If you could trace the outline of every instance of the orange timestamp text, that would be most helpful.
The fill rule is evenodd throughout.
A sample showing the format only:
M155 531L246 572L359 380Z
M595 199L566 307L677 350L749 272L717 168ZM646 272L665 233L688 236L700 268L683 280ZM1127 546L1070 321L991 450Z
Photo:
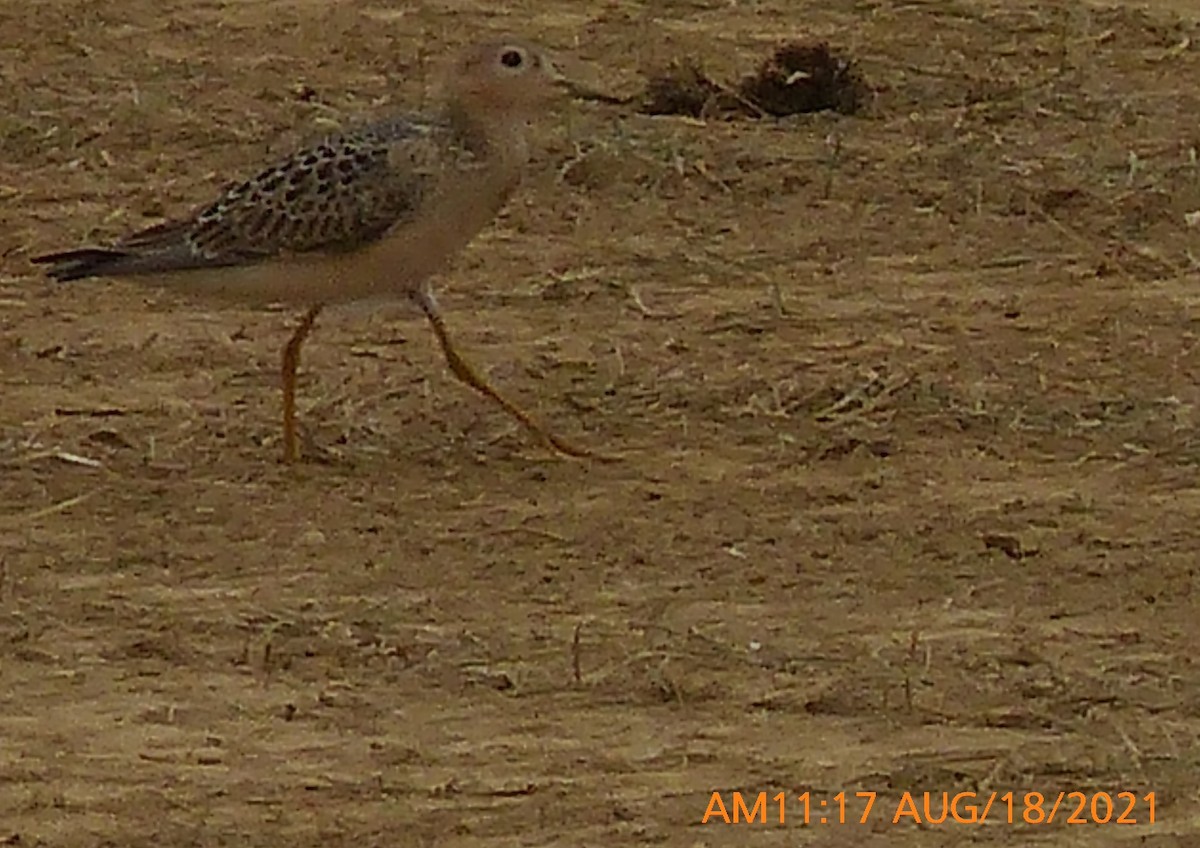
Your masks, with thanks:
M1064 825L1109 824L1123 825L1156 824L1156 794L1152 792L1061 791L1054 793L1010 791L998 792L904 792L897 801L882 800L875 791L840 792L824 798L810 792L791 794L786 792L730 793L713 792L700 823L801 825L866 824L875 821L896 824L907 822L922 825L963 824Z

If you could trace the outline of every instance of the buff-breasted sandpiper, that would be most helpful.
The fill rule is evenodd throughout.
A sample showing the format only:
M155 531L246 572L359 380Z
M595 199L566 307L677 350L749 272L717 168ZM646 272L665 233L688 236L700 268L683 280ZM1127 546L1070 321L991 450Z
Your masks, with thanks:
M217 199L189 215L139 231L107 247L77 249L35 257L32 262L49 265L48 274L61 282L93 277L126 278L158 284L193 295L221 297L241 302L277 302L306 308L282 355L283 457L289 463L299 458L295 418L295 383L301 347L323 307L360 300L410 298L427 317L453 376L496 403L557 452L576 457L594 456L545 429L497 390L457 352L430 287L430 280L494 218L518 186L529 157L526 128L546 111L561 90L574 84L548 50L517 38L472 45L447 66L437 108L426 114L402 114L340 133L270 164L250 180L231 186Z

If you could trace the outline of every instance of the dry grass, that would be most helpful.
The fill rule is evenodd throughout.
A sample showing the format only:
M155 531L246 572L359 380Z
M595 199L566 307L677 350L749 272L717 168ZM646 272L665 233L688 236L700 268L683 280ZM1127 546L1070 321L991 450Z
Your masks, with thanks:
M616 4L594 12L569 4L396 9L338 4L63 2L0 17L6 83L0 134L0 668L0 841L52 845L276 844L453 843L743 844L746 832L697 825L713 789L785 792L1008 790L1156 791L1161 825L1130 828L995 827L971 832L997 844L1188 844L1195 831L1199 683L1184 647L1195 642L1197 270L1197 26L1146 13L1057 3L804 4ZM628 102L579 104L539 140L537 173L524 194L443 284L449 324L496 382L570 434L633 457L619 466L559 463L446 376L420 316L383 311L335 314L306 351L302 417L327 461L287 472L275 464L277 353L288 315L222 310L117 285L53 287L28 275L27 255L186 207L275 147L355 114L420 96L427 53L518 23L555 45L577 47L620 100L673 59L696 55L714 79L737 80L779 45L801 36L841 46L875 90L868 111L733 121L646 116ZM968 836L959 830L879 826L759 830L758 841L931 846Z

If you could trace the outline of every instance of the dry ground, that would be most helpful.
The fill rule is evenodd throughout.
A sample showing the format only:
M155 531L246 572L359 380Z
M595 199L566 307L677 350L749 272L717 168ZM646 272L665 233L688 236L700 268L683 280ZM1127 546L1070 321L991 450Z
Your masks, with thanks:
M421 3L231 0L12 0L0 6L0 736L0 844L28 846L591 845L1184 845L1200 838L1200 626L1194 594L1200 529L1199 232L1185 216L1200 209L1200 27L1168 13L1022 0ZM466 39L503 28L534 34L587 60L607 88L629 94L671 57L698 55L715 74L738 75L787 36L824 36L856 57L878 91L866 115L704 123L597 104L571 106L542 137L536 179L441 287L452 326L498 383L576 440L629 454L619 465L554 460L445 373L422 319L406 311L334 313L307 346L301 410L322 460L291 471L278 465L276 360L292 314L219 309L113 283L55 286L30 272L29 254L123 232L192 205L272 151L348 117L421 96L430 59ZM903 790L1155 791L1158 823L1133 826L894 826L885 819ZM869 825L781 826L700 825L712 790L881 793Z

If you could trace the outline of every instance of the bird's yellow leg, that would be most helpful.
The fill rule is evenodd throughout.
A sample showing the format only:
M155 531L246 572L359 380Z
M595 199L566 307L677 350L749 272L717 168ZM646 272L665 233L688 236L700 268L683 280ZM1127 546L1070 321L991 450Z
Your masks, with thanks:
M575 445L542 427L523 410L503 396L459 354L432 295L424 290L413 294L414 299L428 319L449 367L455 377L479 393L490 399L556 452L573 458L614 459Z
M296 462L299 456L296 434L295 409L295 388L301 348L306 338L310 335L322 307L318 306L311 308L303 315L297 328L283 349L282 358L282 374L283 426L284 462L290 464Z

